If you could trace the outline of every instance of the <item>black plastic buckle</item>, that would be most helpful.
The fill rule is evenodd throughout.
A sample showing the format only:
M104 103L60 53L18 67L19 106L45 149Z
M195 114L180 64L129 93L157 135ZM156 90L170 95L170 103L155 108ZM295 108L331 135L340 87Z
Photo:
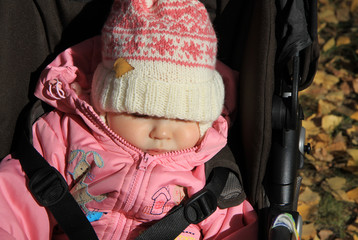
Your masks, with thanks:
M51 206L59 202L65 195L68 191L68 187L67 183L62 176L58 171L58 170L52 167L42 168L33 175L29 181L29 186L30 190L37 201L41 205L46 207Z
M194 224L196 224L202 221L211 215L217 208L217 199L215 195L212 191L209 190L205 188L195 194L190 198L187 200L189 201L184 204L184 215L188 222Z

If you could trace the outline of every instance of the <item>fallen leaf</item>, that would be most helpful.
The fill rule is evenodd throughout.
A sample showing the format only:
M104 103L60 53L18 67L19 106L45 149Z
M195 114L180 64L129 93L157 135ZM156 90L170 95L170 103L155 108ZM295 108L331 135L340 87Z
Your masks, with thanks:
M355 12L358 8L358 0L353 0L351 4L350 10L351 12Z
M306 187L303 192L301 192L299 196L298 203L297 211L299 212L303 219L303 221L313 221L318 209L318 205L320 201L320 197L318 193L314 192L308 187Z
M355 112L355 113L350 116L350 118L358 121L358 111Z
M349 95L351 93L351 89L350 85L346 82L343 82L340 86L340 88L344 94L345 95Z
M347 150L347 146L345 142L342 141L342 142L333 143L327 146L327 150L328 152L341 151L345 151Z
M358 162L358 149L347 149L348 155L349 153L350 157L351 155L354 161Z
M334 233L333 231L326 229L322 229L324 230L321 230L318 234L321 240L326 240L330 239L330 238Z
M322 149L326 147L327 145L327 143L325 142L318 141L314 146L315 150Z
M351 39L349 37L345 36L341 36L339 37L338 37L336 45L338 46L336 47L343 45L347 45L351 43Z
M324 115L326 115L330 113L335 109L336 109L336 106L333 104L327 101L320 99L318 102L318 113Z
M308 221L312 220L313 216L312 217L312 212L317 212L318 206L314 207L316 208L315 211L312 210L313 206L303 203L299 203L297 207L297 210L300 214L303 220L304 221Z
M316 149L316 147L313 156L318 160L326 162L331 162L334 158L334 156L328 152L326 148L320 148ZM319 167L324 168L324 166L323 165L319 166L318 165L317 161L316 164L315 168Z
M341 190L346 184L346 179L342 177L335 177L327 179L326 180L326 181L332 190Z
M330 38L324 45L323 47L323 51L326 52L332 48L336 45L335 39L334 38Z
M332 6L328 5L320 9L320 12L318 16L320 21L323 22L332 23L337 24L338 22L338 21L335 14L335 10Z
M313 239L316 235L317 231L316 231L314 223L309 223L311 224L304 224L302 227L302 240L308 240Z
M327 23L325 22L321 24L320 24L317 29L318 33L319 32L327 26Z
M130 71L134 69L134 67L133 67L129 64L125 58L118 58L115 62L113 68L116 73L116 78L122 77L125 74Z
M347 230L352 233L353 232L357 232L358 234L358 226L352 225L354 224L352 224L348 226Z
M352 81L353 89L355 93L358 93L358 78L356 79L355 79Z
M322 187L325 191L329 192L333 195L336 200L341 201L353 202L354 201L350 199L347 194L343 189L346 185L346 179L342 177L335 177L327 179L326 179L324 183L322 183Z
M342 114L348 117L350 117L354 112L354 110L353 110L348 107L344 105L341 105L335 109L335 112Z
M358 202L358 187L356 188L355 188L347 192L347 194L348 198L356 202L357 204Z
M299 196L299 201L300 201L307 204L311 205L315 205L319 204L321 198L319 194L315 192L313 192L308 186Z
M343 118L338 116L332 115L327 115L322 118L322 128L327 132L325 133L329 133L333 132L336 127L340 124L343 119Z
M318 127L316 126L312 120L304 120L302 121L302 125L306 130L307 137L308 136L313 135L313 136L317 135L320 131Z
M331 141L331 137L327 134L325 133L319 133L318 136L318 138L322 141L327 143Z
M347 8L339 8L337 11L337 20L341 22L346 22L350 20L350 10Z
M315 83L321 85L319 84L323 84L324 83L324 79L326 75L326 73L324 71L320 70L318 70L315 75L314 80Z
M326 100L328 100L332 102L335 102L338 106L345 98L343 91L337 90L339 91L335 91L330 93L325 96ZM333 81L330 83L334 84L332 86L335 84L339 81L338 78L335 80L334 81L338 80L337 81L336 83L334 83ZM329 83L328 85L330 85Z

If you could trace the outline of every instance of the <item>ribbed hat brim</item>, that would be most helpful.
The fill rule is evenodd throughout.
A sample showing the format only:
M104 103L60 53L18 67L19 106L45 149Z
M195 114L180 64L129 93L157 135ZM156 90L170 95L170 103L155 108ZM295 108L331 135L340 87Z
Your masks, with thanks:
M97 68L94 75L92 86L92 100L95 107L101 112L119 112L136 113L153 116L201 122L212 122L218 118L222 110L224 99L224 87L222 79L219 73L213 69L183 66L179 66L171 63L154 61L143 61L127 60L134 69L128 72L121 77L116 78L115 73L112 69L107 68L101 63Z

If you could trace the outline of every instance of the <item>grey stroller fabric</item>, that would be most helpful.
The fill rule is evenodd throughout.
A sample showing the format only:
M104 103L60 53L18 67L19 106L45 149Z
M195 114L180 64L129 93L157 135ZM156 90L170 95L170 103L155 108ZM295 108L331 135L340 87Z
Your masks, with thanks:
M6 0L0 2L0 30L1 34L0 43L0 74L1 78L0 85L1 90L0 95L1 102L0 107L0 157L2 158L10 152L11 142L14 132L16 120L21 110L30 99L33 98L33 90L37 81L39 74L46 65L50 62L53 57L66 48L99 33L106 16L103 12L109 11L112 2L107 0L97 1L99 0L91 1L59 0L54 1L40 0L26 1L22 0L16 1Z

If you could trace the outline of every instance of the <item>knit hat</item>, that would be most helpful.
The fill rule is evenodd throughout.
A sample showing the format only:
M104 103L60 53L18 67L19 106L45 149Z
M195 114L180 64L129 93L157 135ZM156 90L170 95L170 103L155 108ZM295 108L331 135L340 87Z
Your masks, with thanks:
M135 113L152 116L193 121L199 122L200 130L202 135L221 114L224 98L224 85L221 77L215 69L217 46L217 39L205 8L198 0L115 0L110 14L102 30L102 61L98 66L95 72L92 85L92 100L96 109L101 112L118 112Z

